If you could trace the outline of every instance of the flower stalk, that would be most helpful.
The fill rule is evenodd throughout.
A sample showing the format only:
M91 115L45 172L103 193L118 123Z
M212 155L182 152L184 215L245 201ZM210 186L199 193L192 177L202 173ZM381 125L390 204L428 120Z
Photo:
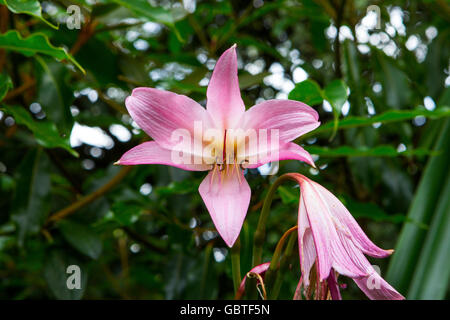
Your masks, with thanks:
M253 249L252 266L261 265L262 255L262 247L264 243L266 234L266 223L270 212L270 208L277 189L279 186L287 180L296 180L289 174L284 174L275 180L275 181L270 187L263 204L256 231L255 230Z
M289 262L293 255L293 249L295 245L297 238L297 234L295 233L290 235L289 240L283 255L280 262L280 266L276 275L275 281L273 286L270 292L269 299L273 300L277 299L280 291L283 280L283 276L286 272L289 266Z
M273 255L268 269L265 276L266 281L266 286L267 288L271 288L273 283L275 279L274 278L278 269L282 267L281 266L279 262L282 255L282 252L284 248L285 243L288 238L292 233L297 231L297 226L294 226L286 231L280 239L277 245ZM291 240L289 240L288 245L289 247L289 244Z
M238 290L241 282L240 261L240 241L239 236L231 249L232 274L233 279L234 291L236 294Z

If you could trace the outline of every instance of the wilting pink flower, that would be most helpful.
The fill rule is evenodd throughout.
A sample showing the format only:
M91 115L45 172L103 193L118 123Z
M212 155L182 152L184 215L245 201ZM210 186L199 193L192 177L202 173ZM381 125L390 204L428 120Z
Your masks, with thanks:
M301 135L314 129L319 125L317 112L303 103L289 100L269 100L254 106L246 111L240 94L237 71L237 61L235 45L223 53L217 62L207 89L207 98L206 111L202 106L186 96L151 88L136 88L124 103L133 119L154 141L142 143L125 153L117 163L123 165L152 164L162 164L193 171L210 171L199 187L199 192L207 208L218 231L228 246L232 246L239 234L249 206L251 190L243 175L243 168L254 168L269 162L288 159L304 161L314 166L311 156L301 147L291 142ZM276 130L279 134L275 141L270 141L270 146L245 147L241 149L242 140L230 145L229 132L238 129L253 130L258 136L267 131ZM199 126L204 132L213 129L220 134L212 138L198 133ZM173 160L175 156L180 150L183 154L183 162ZM174 132L181 133L182 143L172 137ZM257 161L251 162L246 157L257 155ZM201 152L212 145L207 155ZM192 141L185 142L185 137L192 137ZM231 159L227 154L233 154Z
M339 289L336 278L336 273L352 278L362 291L371 299L405 299L380 276L366 258L364 254L379 258L383 258L392 254L394 250L385 250L381 249L371 242L345 207L335 196L322 186L300 174L293 173L289 175L299 183L301 192L299 204L298 225L299 252L303 286L306 288L310 285L309 281L311 268L316 264L318 279L322 284L326 279L332 299L340 299Z
M270 262L266 262L266 263L261 264L254 267L248 272L250 273L254 273L258 274L263 277L270 266ZM236 294L236 299L239 299L244 295L245 291L245 285L247 277L246 275L241 281L241 282Z

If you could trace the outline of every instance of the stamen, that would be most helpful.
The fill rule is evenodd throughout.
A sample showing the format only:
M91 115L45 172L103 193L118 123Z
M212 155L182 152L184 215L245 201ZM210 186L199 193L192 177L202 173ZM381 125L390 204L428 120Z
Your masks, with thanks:
M214 166L213 171L211 177L210 184L211 186L214 182L214 178L216 174L217 164L214 164Z
M238 179L240 185L242 181L241 182L241 178L240 173L241 173L239 169L237 168L237 164L236 167L236 172Z

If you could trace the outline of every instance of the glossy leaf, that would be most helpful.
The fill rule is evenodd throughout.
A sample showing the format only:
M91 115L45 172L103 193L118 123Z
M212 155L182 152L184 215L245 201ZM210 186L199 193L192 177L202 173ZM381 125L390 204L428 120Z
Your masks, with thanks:
M50 121L56 124L60 132L67 136L70 134L74 121L70 110L70 106L74 98L73 92L67 83L68 72L64 65L52 60L39 57L37 57L36 60L37 81L38 79L37 88L37 102L39 102Z
M333 138L336 132L338 127L339 117L340 116L342 107L347 99L348 95L348 88L344 81L340 80L335 80L331 82L324 88L323 93L324 98L330 103L333 109L334 120L334 124L333 131L331 139Z
M9 90L13 87L13 84L11 79L8 75L4 73L0 73L0 101L2 101L6 95Z
M324 147L316 146L307 146L303 147L310 153L323 157L388 157L409 156L413 156L434 155L439 154L430 150L422 149L417 149L407 150L400 152L392 146L386 145L380 145L371 148L367 147L362 147L356 148L349 146L342 146L335 148Z
M173 29L180 41L184 41L179 34L179 33L175 26L175 22L176 22L182 19L186 16L187 12L183 7L168 9L161 7L152 6L148 1L144 0L111 0L122 6L129 9L139 17L144 18L148 20L164 24L169 27Z
M408 299L441 299L445 298L448 284L450 277L450 268L447 267L450 260L450 210L450 176L448 173L446 181L437 204L435 212L417 264L408 293Z
M335 113L339 115L341 111L343 105L347 99L348 95L348 88L344 81L340 80L334 80L325 87L323 91L324 98L329 101Z
M288 98L292 100L296 100L304 103L308 105L313 106L322 103L323 97L322 91L319 85L313 80L308 79L296 84L294 89L289 93Z
M124 226L129 226L135 223L139 218L142 213L142 209L139 205L135 204L130 204L122 202L116 202L111 209L111 210L105 218L107 220L113 220Z
M61 251L54 250L50 252L46 260L43 271L43 275L51 292L56 299L65 300L78 300L82 298L87 285L87 277L88 279L87 269L73 255L69 255ZM76 274L67 272L69 266L75 266L80 268L80 289L75 288L69 289L67 285L68 279L71 276Z
M71 62L76 66L84 73L85 71L71 55L64 48L53 46L46 35L42 33L34 33L24 39L16 30L12 30L0 35L0 48L6 48L4 49L18 52L28 57L38 54L44 54L55 58L58 60L67 60Z
M93 231L91 227L87 226L71 221L61 221L58 225L61 232L65 239L76 249L80 252L93 259L98 259L102 251L102 241L98 234Z
M442 173L449 173L450 141L448 138L450 134L450 120L446 119L441 125L441 131L435 146L435 150L442 152L437 156L431 157L428 161L427 165L415 194L414 198L408 213L408 220L413 222L406 223L403 227L396 247L396 251L390 263L387 275L387 280L394 285L397 289L406 294L409 288L409 282L413 275L427 236L434 237L430 232L419 227L418 224L430 225L433 217L436 217L436 212L440 196L449 197L441 192L445 189L445 179L443 179Z
M239 75L239 86L241 90L244 89L248 88L252 86L259 85L263 80L263 79L271 74L270 72L263 72L255 75L249 74L245 74Z
M345 129L361 127L377 124L385 124L408 120L414 119L415 117L420 116L436 119L450 116L450 107L444 106L431 111L421 107L416 109L408 110L390 110L372 117L365 117L349 116L339 121L338 129ZM334 122L328 122L323 124L312 132L302 136L302 139L314 135L326 132L333 130Z
M66 150L78 158L78 153L71 148L68 137L66 138L61 137L57 129L55 124L49 121L43 120L34 120L31 115L28 111L19 106L3 106L2 109L8 114L12 115L17 123L25 126L31 131L32 131L35 137L37 142L41 145L46 148L62 148Z
M17 14L27 14L38 18L54 29L58 29L58 27L47 20L42 16L42 8L40 2L37 0L0 0L0 4L7 6L10 11Z
M17 224L19 244L23 245L26 236L38 233L46 218L49 212L50 204L50 182L49 163L45 154L41 148L37 148L29 151L20 164L18 174L16 188L12 201L11 212L13 221Z

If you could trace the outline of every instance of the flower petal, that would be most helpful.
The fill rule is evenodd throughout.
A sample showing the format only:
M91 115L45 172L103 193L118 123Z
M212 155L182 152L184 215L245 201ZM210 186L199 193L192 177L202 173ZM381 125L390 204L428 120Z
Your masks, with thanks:
M172 159L172 151L167 149L162 148L159 144L154 141L145 142L131 149L125 153L117 163L121 165L128 165L151 164L158 164L167 165L191 171L203 171L208 170L212 167L210 165L202 164L188 164L174 162Z
M194 135L194 125L196 121L202 125L203 130L212 126L211 120L205 109L195 101L185 96L157 89L141 87L134 89L131 96L127 97L125 103L129 113L135 122L150 136L159 144L166 149L170 149L179 144L178 140L173 139L172 134L179 132L187 131L189 142Z
M267 262L256 266L249 271L250 272L256 273L262 276L263 276L268 269L270 265L270 262ZM236 295L239 297L242 297L244 293L245 289L245 285L247 277L245 275L241 282L237 293Z
M252 151L248 151L249 155L248 158L251 159L253 158L257 161L252 161L244 167L249 168L255 168L265 164L265 163L284 160L296 160L305 162L314 167L315 167L314 161L309 153L300 146L294 143L290 142L285 144L278 150L271 150L267 152L256 153L256 155L253 154ZM257 163L250 163L255 162Z
M365 294L369 299L374 300L402 300L406 299L391 286L371 267L371 270L367 276L355 279L354 280L358 286Z
M334 270L331 270L330 274L327 280L327 282L330 292L332 300L342 300L339 287Z
M300 184L301 192L303 197L308 219L312 232L317 255L317 261L319 268L319 272L320 282L329 277L331 266L340 273L353 278L367 275L364 265L364 261L361 261L361 256L365 259L361 252L357 250L352 241L348 239L337 229L327 204L315 188L316 183L301 175Z
M334 217L338 220L341 225L341 228L347 230L351 236L354 242L364 253L369 255L373 257L382 258L389 256L394 251L390 250L384 250L375 245L366 235L350 213L340 201L329 191L319 184L315 184L315 188L317 188L323 197L326 203L328 203L330 210Z
M235 45L224 52L218 60L215 67L207 89L207 109L218 128L225 129L233 127L241 117L245 110L245 106L242 100L239 87L237 65L236 47Z
M251 190L241 170L237 171L227 168L223 174L217 170L209 172L208 176L203 180L199 187L199 192L209 212L217 230L227 245L232 247L240 233L242 225L246 215L250 201Z
M301 102L290 100L268 100L254 106L245 112L239 126L244 129L253 129L259 131L261 128L267 130L267 136L270 136L270 130L274 129L279 131L279 145L285 144L314 129L320 125L318 113L312 108Z
M301 194L300 197L299 205L298 224L298 230L299 252L300 264L304 286L307 287L309 286L309 277L310 271L316 259L316 251L312 234L308 220L305 206Z

